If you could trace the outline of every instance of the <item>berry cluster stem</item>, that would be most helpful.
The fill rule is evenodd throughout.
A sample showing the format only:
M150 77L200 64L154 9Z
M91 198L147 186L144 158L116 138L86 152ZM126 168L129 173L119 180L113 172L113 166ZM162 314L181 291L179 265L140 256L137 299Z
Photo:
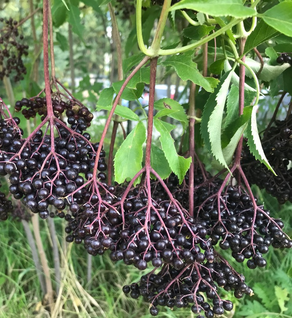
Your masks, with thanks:
M156 74L157 66L157 58L153 58L151 61L150 66L150 75L149 96L149 104L148 119L147 138L146 149L145 166L148 170L151 166L151 146L152 142L153 122L154 109L155 91Z
M193 217L194 213L194 171L195 149L195 95L196 85L193 83L191 83L191 86L189 102L189 153L192 159L189 171L189 212L192 217Z
M110 125L115 110L119 100L124 90L131 79L144 64L149 60L149 56L145 56L141 62L135 67L124 82L119 92L116 97L111 110L107 119L102 135L100 139L99 145L96 156L95 163L93 171L93 179L97 179L96 178L98 171L98 162L102 148L106 134Z
M46 96L47 108L47 112L48 118L52 118L54 117L52 101L51 96L50 77L49 68L49 55L48 40L49 18L49 13L50 7L49 9L50 4L49 0L44 0L43 3L43 49L44 69L45 91Z

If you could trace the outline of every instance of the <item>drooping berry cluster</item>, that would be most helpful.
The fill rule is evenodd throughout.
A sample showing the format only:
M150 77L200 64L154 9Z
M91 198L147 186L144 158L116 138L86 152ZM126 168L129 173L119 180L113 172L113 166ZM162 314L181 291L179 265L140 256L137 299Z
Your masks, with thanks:
M52 100L54 114L57 118L61 118L63 114L66 114L68 124L75 130L77 125L81 126L82 131L86 129L90 124L93 118L93 114L83 105L78 101L72 99L64 102L60 96L56 95ZM39 97L31 98L30 99L24 98L21 100L16 102L15 107L15 111L21 111L26 119L34 118L37 114L41 116L42 120L44 120L47 114L46 98Z
M212 262L199 263L195 261L180 270L175 269L171 265L165 264L156 274L154 270L142 277L139 283L134 283L123 287L123 291L131 297L135 299L142 295L145 302L151 303L150 311L151 315L157 316L159 312L158 306L173 308L183 308L190 307L191 311L196 314L200 314L201 318L203 313L206 318L223 315L225 311L230 311L234 308L231 301L221 299L218 286L229 291L233 290L236 296L240 298L245 294L252 295L252 290L244 283L244 279L229 266L219 259Z
M22 57L28 55L28 46L21 43L24 40L23 35L20 34L18 30L18 22L12 19L13 18L5 19L1 18L0 21L0 80L3 80L4 76L8 76L13 75L13 80L16 82L23 79L23 75L26 74L26 69L23 62Z
M269 128L265 133L261 141L263 146L264 151L269 162L275 171L276 175L262 164L258 161L255 160L246 147L243 152L243 168L250 183L258 185L260 188L265 189L268 193L277 198L277 199L281 205L288 201L292 202L292 176L290 168L290 160L292 160L292 152L291 148L292 144L292 116L289 116L287 119L282 121L276 120L275 125Z
M22 199L23 203L34 213L39 213L42 218L49 217L49 207L51 206L58 211L62 211L76 202L84 203L83 200L87 198L86 193L90 195L90 189L84 185L87 181L92 179L95 162L96 152L100 143L91 143L89 134L84 131L87 127L83 118L78 118L70 128L62 121L56 117L45 119L41 123L31 134L27 139L21 138L20 130L17 126L20 120L6 116L7 118L0 120L0 151L0 175L4 176L7 175L10 183L9 190L15 199ZM104 181L106 177L103 171L106 171L105 154L102 150L96 167L100 172L96 176Z
M292 57L286 53L282 53L277 59L277 63L281 64L286 63L288 63L292 65Z
M215 250L215 245L224 250L231 249L232 255L238 263L247 259L247 266L252 269L266 266L266 261L262 255L268 252L269 246L278 247L291 247L291 242L284 233L282 221L273 219L268 212L251 199L244 188L227 185L222 189L222 179L206 177L197 172L195 178L194 204L195 212L192 218L188 213L188 191L187 180L180 186L176 177L172 175L166 182L167 188L176 199L170 199L169 194L160 182L152 181L150 198L149 190L142 185L127 191L121 187L111 190L116 195L103 198L105 204L87 204L72 215L66 228L68 242L83 243L89 254L100 255L109 249L111 260L116 261L122 260L125 264L134 266L141 271L152 265L155 269L141 279L140 283L124 287L124 291L133 298L143 296L144 300L152 304L150 311L153 316L158 314L157 306L182 307L190 306L194 313L205 312L206 317L223 314L224 310L233 309L230 301L224 302L219 295L218 287L223 287L227 290L233 290L236 297L241 298L245 293L250 295L251 291L246 285L243 278L231 268ZM207 300L201 302L196 299L203 299L202 292ZM154 275L155 270L159 273Z

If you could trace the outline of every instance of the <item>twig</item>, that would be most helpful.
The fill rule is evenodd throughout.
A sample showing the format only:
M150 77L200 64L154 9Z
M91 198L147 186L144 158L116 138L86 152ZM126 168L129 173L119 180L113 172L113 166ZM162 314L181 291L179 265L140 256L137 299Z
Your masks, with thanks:
M268 126L265 131L267 132L275 120L279 109L284 98L287 93L288 92L283 92L276 106L275 110L271 119L268 125Z

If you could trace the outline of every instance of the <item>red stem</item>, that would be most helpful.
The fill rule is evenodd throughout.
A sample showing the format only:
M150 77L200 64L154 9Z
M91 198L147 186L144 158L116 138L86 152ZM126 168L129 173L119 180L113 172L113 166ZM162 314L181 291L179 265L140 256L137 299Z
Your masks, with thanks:
M195 93L196 85L193 83L191 83L191 86L189 102L189 153L192 159L189 171L189 212L192 218L194 215L194 171L195 149L195 97Z
M44 69L45 91L46 96L47 108L47 114L49 118L54 118L53 108L52 104L51 93L50 81L49 66L49 56L48 37L48 33L49 23L48 19L49 13L49 0L44 0L43 5L43 49Z
M102 134L97 152L93 172L93 179L97 179L96 178L98 171L98 163L104 140L110 124L113 115L119 100L124 90L131 79L140 68L150 59L147 55L135 68L128 77L123 84L118 94L117 95L110 112L103 131Z
M117 132L117 127L118 129L119 122L115 121L113 121L113 128L111 137L111 141L110 146L108 158L108 169L107 174L108 180L108 184L110 184L112 183L112 179L113 161L113 154L115 141Z
M159 58L154 58L151 60L150 67L150 75L149 96L149 103L148 120L147 137L146 150L145 165L147 171L151 166L151 146L152 142L153 122L154 107L155 93L156 72L157 68L157 59Z

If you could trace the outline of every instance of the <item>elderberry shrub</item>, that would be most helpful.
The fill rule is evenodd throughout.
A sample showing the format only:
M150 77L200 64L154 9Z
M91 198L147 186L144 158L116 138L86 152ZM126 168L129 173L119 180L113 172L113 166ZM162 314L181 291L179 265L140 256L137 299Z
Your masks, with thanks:
M80 102L74 99L66 101L62 100L62 98L56 94L56 95L52 100L54 115L59 119L65 113L67 117L67 121L73 130L79 129L76 132L81 133L88 127L89 127L93 118L93 114ZM46 98L38 97L28 99L24 98L21 100L16 102L15 106L15 110L22 113L26 119L34 118L37 114L41 116L42 120L46 117L47 113ZM79 126L77 129L77 125Z
M8 76L13 75L13 80L16 82L23 79L23 75L26 74L26 69L23 63L22 58L28 55L28 46L21 43L24 40L23 35L20 34L18 30L18 22L11 18L7 19L0 18L0 80L3 80L4 76Z
M255 159L248 149L247 145L244 146L243 153L242 166L248 179L251 184L255 184L261 188L266 190L268 193L276 198L281 205L288 201L292 202L292 176L290 168L290 160L292 160L292 153L291 149L292 143L292 116L290 115L287 119L280 121L281 120L276 120L274 125L269 128L264 134L261 140L265 154L269 162L275 171L276 175Z

